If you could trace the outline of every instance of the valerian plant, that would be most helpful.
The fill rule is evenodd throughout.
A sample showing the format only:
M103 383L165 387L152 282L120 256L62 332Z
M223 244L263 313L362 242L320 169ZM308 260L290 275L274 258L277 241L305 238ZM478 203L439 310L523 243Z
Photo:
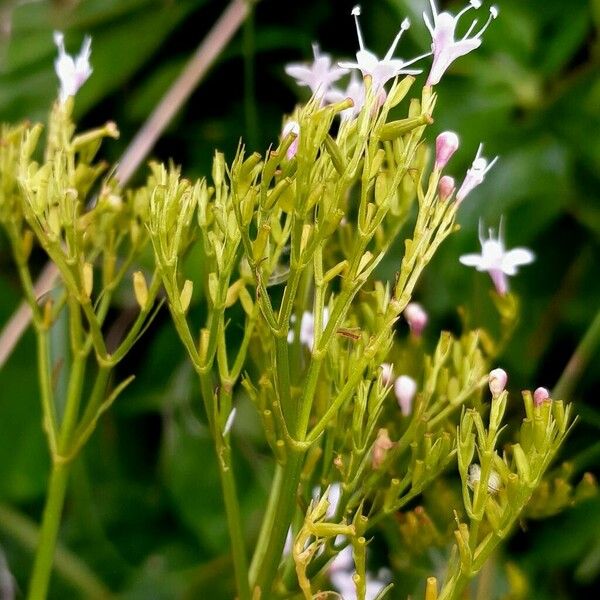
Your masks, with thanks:
M286 72L313 93L284 120L281 137L265 154L248 154L242 144L231 161L216 152L211 177L189 182L174 165L151 164L147 183L139 189L124 190L107 164L95 159L103 139L119 135L114 123L78 134L71 117L75 94L91 73L91 40L85 40L79 57L67 55L62 34L56 35L60 89L45 135L40 125L4 126L0 148L0 221L8 237L24 293L33 313L43 422L53 466L29 590L31 600L46 598L70 466L91 436L101 415L132 380L111 381L112 370L140 338L165 299L178 335L199 379L201 397L218 462L238 598L318 597L331 590L346 598L374 598L393 593L393 570L368 568L368 545L373 536L397 525L398 514L409 514L405 532L418 521L434 528L423 508L414 508L424 491L458 465L463 504L449 507L448 521L456 520L455 542L439 590L436 577L426 581L427 600L458 598L520 518L556 513L593 486L589 478L575 491L562 473L544 477L573 422L571 407L542 388L523 393L525 418L513 441L504 430L507 374L493 364L507 340L477 329L440 333L437 345L428 353L420 338L428 320L426 310L412 299L421 274L448 236L458 231L457 214L462 203L493 166L478 152L459 189L444 171L459 146L459 135L448 131L437 136L433 161L426 141L438 99L434 87L453 60L479 47L484 29L499 12L492 6L486 26L470 38L473 24L460 41L453 39L459 16L482 5L474 0L456 17L436 11L425 21L432 36L433 65L426 85L415 92L416 77L427 55L406 61L393 57L402 34L411 25L406 19L383 60L366 49L355 9L359 48L354 62L337 63L315 46L312 65L290 65ZM272 486L252 554L244 536L231 447L237 404L243 395L252 400L274 463ZM460 262L490 273L497 291L492 292L505 335L517 322L518 304L505 279L534 257L528 249L504 250L502 235L482 241L482 255L464 255ZM139 310L128 330L108 338L107 319L114 294L128 286ZM59 287L38 298L29 265L33 245L41 247L59 272ZM404 241L394 281L380 281L376 268L400 238ZM70 337L68 356L55 356L48 334L65 313ZM53 363L60 358L69 381L65 398L58 398L52 383ZM201 257L202 268L192 275L183 267L190 251ZM346 92L332 86L353 69ZM411 328L407 339L397 333L402 318ZM190 311L203 320L199 331L191 324ZM243 334L228 325L235 319Z

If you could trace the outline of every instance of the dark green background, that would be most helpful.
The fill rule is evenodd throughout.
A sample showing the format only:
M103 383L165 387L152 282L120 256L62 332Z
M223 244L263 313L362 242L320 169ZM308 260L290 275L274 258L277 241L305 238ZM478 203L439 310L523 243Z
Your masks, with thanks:
M536 251L537 263L523 268L511 284L522 300L522 318L513 340L499 363L509 372L515 414L519 408L518 391L524 387L553 386L600 305L600 187L600 3L581 0L506 0L499 2L500 16L485 34L482 48L454 64L437 88L439 100L429 140L446 128L460 133L462 145L447 169L460 181L480 141L485 142L486 155L502 157L483 185L466 200L458 217L463 229L446 244L420 283L416 295L432 316L426 342L432 344L441 327L458 328L457 307L464 305L477 323L495 327L488 277L458 264L459 254L478 250L477 223L480 217L492 227L505 215L508 246L525 245ZM164 312L133 356L120 367L121 375L137 372L138 378L103 421L75 470L61 537L112 588L126 598L199 598L208 589L214 598L231 597L231 573L217 477L192 372ZM107 158L117 159L226 4L221 1L84 0L80 2L3 2L0 6L3 35L0 42L0 120L43 120L56 93L52 29L65 29L68 50L76 51L85 32L93 35L93 75L78 95L76 109L82 128L116 120L123 136L105 147ZM278 137L283 114L292 110L299 91L282 70L285 63L309 58L312 40L339 58L353 55L357 45L349 2L263 0L156 146L152 155L162 160L172 157L190 177L207 174L215 147L231 158L241 135L249 148L262 150ZM527 533L517 532L506 553L530 578L529 598L586 598L600 571L600 502L593 499L543 523L527 523ZM40 412L32 360L34 338L28 333L0 375L0 502L38 521L49 463L40 428ZM243 466L240 484L248 537L256 534L272 464L249 407L243 406L233 437ZM383 55L406 14L414 21L398 52L405 58L427 50L431 41L420 18L424 0L363 1L363 29L368 48ZM572 397L581 418L563 453L581 474L586 469L597 473L600 460L599 356L597 352ZM19 288L4 238L0 237L0 324L4 323L18 303ZM0 522L0 546L23 589L32 556ZM55 599L78 596L57 576L52 587ZM400 246L382 266L381 277L391 277L400 260Z

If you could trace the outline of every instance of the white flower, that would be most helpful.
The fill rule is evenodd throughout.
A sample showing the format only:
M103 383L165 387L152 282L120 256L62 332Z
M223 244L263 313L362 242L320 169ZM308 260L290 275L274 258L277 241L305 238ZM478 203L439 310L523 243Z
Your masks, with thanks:
M302 316L300 328L300 343L304 344L309 350L312 350L314 343L314 316L312 312L305 311ZM327 307L324 307L322 315L322 328L326 327L329 317L329 312ZM293 341L293 330L288 335L288 342Z
M434 57L432 66L427 81L427 85L434 85L438 83L446 70L454 60L478 48L481 44L481 36L492 20L498 16L498 10L494 5L490 8L488 20L482 28L473 36L469 36L478 23L475 19L462 39L455 41L455 35L456 27L461 16L472 8L478 9L481 5L481 0L470 0L469 4L455 16L447 12L438 13L434 1L430 0L433 20L433 26L427 14L423 13L425 23L432 37L432 49Z
M550 398L550 393L548 389L544 387L539 387L533 392L533 397L535 406L540 406L542 403Z
M288 135L293 134L296 136L294 140L291 143L286 152L286 157L289 161L296 155L298 147L299 142L300 126L298 122L294 120L289 120L285 125L282 130L281 135L281 139L284 140Z
M429 55L429 53L415 58L405 62L401 59L396 59L392 58L393 54L402 35L410 26L410 22L407 18L402 22L400 30L383 59L380 60L376 55L365 48L363 39L358 19L361 12L359 6L355 6L351 12L355 19L360 50L356 54L356 63L348 62L339 62L340 67L352 69L358 69L362 72L363 76L369 75L372 79L372 84L375 92L381 91L386 82L395 77L401 74L419 74L422 70L409 69L405 68L424 57Z
M406 375L402 375L395 380L394 389L397 400L403 416L408 416L412 411L412 405L415 394L417 390L417 385L414 379Z
M487 159L481 155L483 148L483 144L480 144L477 151L475 159L473 161L472 166L468 169L464 180L456 195L457 202L460 203L472 190L483 182L486 174L487 174L498 160L498 155L489 164Z
M358 79L353 71L351 75L349 83L345 91L335 88L332 89L326 94L325 99L327 102L334 103L340 102L348 98L352 100L353 106L342 111L340 114L342 121L351 120L355 118L360 112L364 104L365 96L364 83Z
M380 365L381 371L381 375L382 381L385 386L390 386L393 381L393 365L390 363L383 363Z
M505 389L508 380L508 376L505 370L500 368L492 369L489 374L489 378L488 382L490 391L494 397L499 396Z
M403 313L406 320L409 326L411 334L415 337L420 337L428 321L428 314L418 302L410 302L406 307Z
M454 153L455 153L459 146L459 139L457 133L450 131L446 131L439 134L436 139L436 149L435 168L440 170L444 168Z
M476 483L479 483L481 478L481 469L480 464L474 463L469 466L467 480L467 484L472 490ZM487 483L488 492L491 494L495 494L500 490L501 484L501 479L499 474L495 471L491 469Z
M330 88L332 83L340 79L343 75L347 73L347 69L332 65L331 57L327 54L320 54L319 47L317 44L313 44L314 61L310 66L296 63L285 66L285 72L296 80L299 86L308 86L314 95L319 98L323 98Z
M83 41L79 55L74 58L66 53L64 42L64 35L60 32L54 32L54 41L58 49L58 56L55 62L55 70L60 82L59 100L63 104L70 96L74 96L92 73L92 69L90 64L91 48L91 36L86 36Z
M517 267L533 262L535 258L534 254L527 248L515 248L509 251L505 251L502 221L500 226L497 238L491 228L489 232L489 238L485 240L482 223L480 221L480 228L479 237L482 249L481 254L469 254L461 256L459 260L463 265L475 267L480 272L487 271L492 279L498 293L502 295L508 291L508 284L507 277L517 274Z

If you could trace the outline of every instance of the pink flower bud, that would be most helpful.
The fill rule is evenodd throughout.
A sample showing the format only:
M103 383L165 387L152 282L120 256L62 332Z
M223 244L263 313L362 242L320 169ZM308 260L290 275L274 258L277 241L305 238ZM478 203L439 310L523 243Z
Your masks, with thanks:
M388 432L386 428L382 428L378 430L376 441L375 440L372 452L372 465L373 469L379 469L385 460L388 450L394 446L394 443L390 440Z
M438 135L436 139L436 150L435 169L443 169L446 165L459 146L459 139L456 133L449 130Z
M390 386L393 381L393 365L389 363L383 363L380 365L381 371L381 377L383 382L385 386Z
M538 387L533 393L533 397L535 406L539 406L546 400L550 399L550 394L547 388L542 387Z
M408 323L412 335L416 337L420 337L428 321L428 315L419 303L411 302L406 307L403 314Z
M489 388L493 396L495 397L501 394L505 389L508 377L506 371L500 368L496 368L489 373Z
M288 135L293 134L295 135L295 139L291 143L286 152L286 157L289 161L296 155L298 148L299 141L300 127L298 122L293 120L289 120L286 124L283 129L281 135L281 139L284 140Z
M438 186L438 191L440 201L445 201L449 199L455 190L455 181L453 177L446 175L440 178Z
M413 400L417 389L416 382L410 377L406 375L402 375L396 379L394 386L394 391L403 416L407 416L411 413Z

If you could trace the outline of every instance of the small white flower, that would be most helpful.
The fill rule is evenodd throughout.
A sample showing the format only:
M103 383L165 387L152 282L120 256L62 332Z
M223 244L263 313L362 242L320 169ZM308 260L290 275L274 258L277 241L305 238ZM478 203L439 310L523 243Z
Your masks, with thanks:
M394 389L397 400L403 416L408 416L412 411L412 403L417 390L417 385L414 379L406 375L402 375L395 380Z
M298 149L300 129L300 126L298 122L294 120L289 120L285 125L282 130L281 137L282 140L286 138L289 134L293 134L297 137L292 141L286 152L286 158L290 161L296 154Z
M472 490L475 484L480 482L481 478L481 468L479 464L474 463L469 466L467 480L467 484ZM487 485L489 494L495 494L500 490L501 484L501 479L499 474L492 469L489 474Z
M382 381L385 386L390 386L393 382L393 365L390 363L383 363L380 365L381 371L381 375Z
M59 100L62 104L71 96L75 96L77 92L93 72L90 64L91 48L91 36L85 36L79 55L74 58L66 53L64 42L64 35L60 32L54 32L54 41L58 49L58 56L55 62L55 70L60 82Z
M309 350L312 350L314 343L314 316L312 312L305 311L302 316L300 328L300 343L304 344ZM323 308L322 321L322 327L325 328L329 318L329 312L327 307Z
M504 244L503 226L501 221L498 236L494 236L494 231L489 229L489 239L484 239L484 234L481 221L479 236L482 250L481 254L467 254L460 257L460 262L465 265L475 267L479 272L487 271L492 279L498 293L503 296L508 290L507 276L514 276L517 272L517 267L533 262L535 258L534 254L527 248L515 248L506 252Z
M481 155L483 148L483 144L480 144L477 151L476 156L471 166L467 171L464 181L456 194L456 199L458 203L462 202L464 199L472 190L483 182L486 174L488 173L498 160L498 155L489 164L487 159Z
M435 168L440 170L444 168L454 153L455 153L459 146L459 139L457 133L450 131L446 131L439 134L436 139L436 149Z
M285 72L297 81L298 85L309 87L314 95L319 98L323 98L330 88L332 83L340 79L343 75L347 73L347 69L332 65L331 57L327 54L321 54L317 44L313 44L314 61L310 66L296 63L290 64L285 67Z
M428 321L428 314L418 302L410 302L406 307L403 314L409 326L411 334L415 337L420 337Z
M481 5L481 0L471 0L469 4L455 16L447 12L438 13L435 4L434 0L430 0L433 20L433 26L427 14L423 13L425 23L432 37L432 49L434 57L432 66L427 81L427 85L434 85L438 83L446 70L454 60L478 48L481 44L481 36L487 28L492 20L498 16L498 10L494 5L490 8L488 20L482 28L473 36L469 37L478 22L474 20L463 38L457 41L455 39L456 28L460 17L472 8L478 9Z
M384 58L380 60L376 55L365 48L358 18L361 13L360 6L355 6L351 12L355 19L360 50L356 54L356 63L350 62L339 62L340 67L352 69L358 69L362 72L363 76L369 75L372 79L372 84L376 93L382 90L387 81L401 74L418 74L422 72L421 70L409 69L406 68L429 54L422 55L408 61L392 58L394 53L403 33L410 27L410 22L407 18L402 22L400 30L396 36Z
M494 397L499 396L505 389L508 380L508 376L505 370L500 368L497 368L492 370L489 374L488 382L490 391Z
M355 118L360 112L364 104L365 96L364 83L357 78L353 70L348 85L345 91L335 88L331 89L325 96L325 100L330 103L335 103L340 102L348 98L352 100L353 106L342 111L340 114L342 121L351 120Z
M540 406L542 403L550 398L550 393L548 389L544 387L539 387L533 392L533 397L535 406Z

